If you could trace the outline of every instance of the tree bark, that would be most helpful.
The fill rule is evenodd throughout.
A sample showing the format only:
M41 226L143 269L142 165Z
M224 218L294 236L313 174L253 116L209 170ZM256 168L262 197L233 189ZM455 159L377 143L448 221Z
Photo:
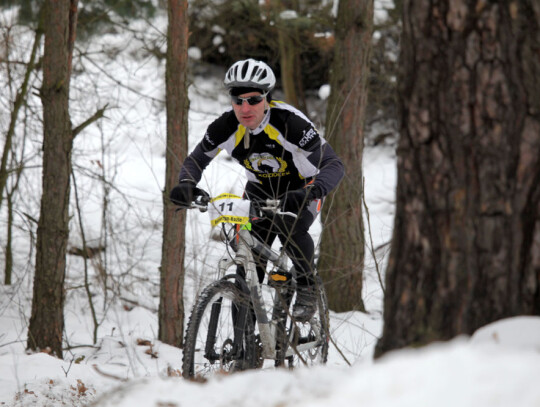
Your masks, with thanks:
M367 84L373 23L373 0L347 0L340 1L336 26L336 36L335 53L331 73L331 93L328 103L325 135L344 162L346 171L344 180L339 188L331 198L327 199L323 211L324 228L318 269L326 285L330 308L338 312L352 310L365 310L362 298L362 287L364 260L364 228L362 214L363 190L362 160L364 141L364 126L367 97Z
M35 350L47 350L62 359L62 337L64 325L63 310L65 294L64 285L68 231L68 213L70 190L71 156L73 141L69 111L69 88L72 53L75 36L77 5L77 0L48 0L46 4L45 47L43 63L43 83L40 95L42 100L44 120L43 171L41 210L37 234L36 269L34 280L32 310L28 334L28 348Z
M300 37L296 19L283 19L280 14L285 10L290 10L299 11L299 5L297 0L282 1L274 2L274 8L276 15L279 47L281 80L286 102L296 107L302 111L306 112L306 105L302 80L300 54Z
M163 196L164 217L161 271L161 281L159 315L159 339L164 342L177 347L183 347L184 306L183 301L184 271L185 221L185 211L176 211L176 207L170 203L168 198L171 188L178 183L178 176L181 165L187 153L189 103L187 89L187 83L188 59L187 55L188 39L188 5L187 0L168 0L168 7L169 20L166 77L167 125L166 162L166 171L165 190Z
M437 340L446 340L460 334L471 334L478 328L495 320L522 314L540 314L540 94L537 87L540 82L540 3L534 0L487 2L404 0L401 75L400 79L401 135L398 148L398 177L395 227L387 273L383 336L377 346L377 356L391 349L425 344Z

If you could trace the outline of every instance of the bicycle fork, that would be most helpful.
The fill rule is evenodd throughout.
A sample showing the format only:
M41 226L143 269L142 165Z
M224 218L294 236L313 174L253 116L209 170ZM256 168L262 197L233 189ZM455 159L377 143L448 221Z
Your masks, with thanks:
M211 313L205 345L205 352L204 357L212 363L222 358L228 359L223 361L237 360L242 356L243 346L243 339L248 316L248 308L247 304L233 304L234 308L233 313L233 323L234 341L232 341L232 349L228 352L218 354L215 350L219 317L221 310L223 297L221 297L212 304Z

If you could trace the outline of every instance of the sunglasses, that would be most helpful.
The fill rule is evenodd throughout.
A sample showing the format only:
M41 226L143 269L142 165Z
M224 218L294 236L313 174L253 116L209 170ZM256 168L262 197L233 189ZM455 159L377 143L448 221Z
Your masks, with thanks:
M245 100L248 104L252 106L259 104L260 102L264 100L267 95L267 93L263 93L265 94L247 97L243 97L235 96L231 95L231 99L234 104L241 106Z

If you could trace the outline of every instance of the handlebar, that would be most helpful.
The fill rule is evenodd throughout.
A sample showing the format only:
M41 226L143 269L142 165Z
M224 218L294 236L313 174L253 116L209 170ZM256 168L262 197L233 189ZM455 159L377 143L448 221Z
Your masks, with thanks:
M194 200L189 207L189 209L199 209L200 212L206 212L208 209L208 204L210 201L210 196L200 195L194 198Z
M298 218L298 215L292 212L288 211L281 211L281 200L277 199L268 199L266 200L251 200L252 203L257 209L277 215L286 216L290 216L294 218ZM200 195L195 197L194 201L190 204L189 209L199 209L200 212L206 212L208 209L208 205L212 198L208 195Z
M266 201L262 201L262 205L259 206L261 210L270 212L279 215L290 216L296 218L297 214L287 211L282 211L281 208L281 200L277 200L267 199Z

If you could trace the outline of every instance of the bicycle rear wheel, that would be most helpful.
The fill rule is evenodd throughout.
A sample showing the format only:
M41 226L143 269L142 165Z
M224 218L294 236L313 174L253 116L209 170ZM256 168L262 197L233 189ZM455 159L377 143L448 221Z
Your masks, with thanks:
M329 312L327 299L325 290L321 280L317 277L318 291L317 310L315 314L309 322L303 323L297 322L290 318L288 323L287 334L287 349L284 362L291 369L301 366L310 366L324 364L327 362L329 343Z
M186 331L183 355L183 377L188 378L203 378L216 373L228 373L239 370L243 370L255 367L256 360L255 349L254 324L251 315L249 297L230 281L224 280L218 280L204 289L194 307Z

